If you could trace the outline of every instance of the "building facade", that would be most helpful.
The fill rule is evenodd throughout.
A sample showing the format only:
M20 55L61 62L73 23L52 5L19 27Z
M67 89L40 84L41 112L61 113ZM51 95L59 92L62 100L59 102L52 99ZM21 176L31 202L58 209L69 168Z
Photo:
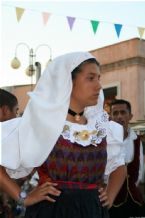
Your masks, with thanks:
M133 117L132 122L140 121L145 121L145 40L141 40L138 38L133 39L129 40L91 51L91 52L97 59L101 65L101 80L104 91L106 102L108 102L112 99L117 98L122 98L131 102L132 108Z

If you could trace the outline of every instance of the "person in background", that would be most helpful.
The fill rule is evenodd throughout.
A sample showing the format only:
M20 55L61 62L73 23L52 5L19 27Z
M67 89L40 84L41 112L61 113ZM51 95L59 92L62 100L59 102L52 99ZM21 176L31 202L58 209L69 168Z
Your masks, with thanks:
M116 218L116 217L120 218L141 217L145 216L145 204L143 198L143 197L139 188L139 183L144 181L143 180L144 176L143 161L143 148L142 143L139 136L129 127L129 123L132 118L131 103L123 99L116 99L111 102L110 107L110 116L112 120L122 125L124 129L124 145L126 156L125 155L125 160L127 167L127 176L125 181L121 189L114 202L113 207L109 210L110 216L110 218Z
M27 206L25 217L31 218L109 218L108 210L112 205L117 194L124 181L126 174L126 169L124 161L124 153L122 152L123 130L121 126L114 122L109 122L107 113L103 109L103 95L100 82L100 69L99 64L95 57L88 52L75 52L57 57L50 63L38 82L33 92L30 93L30 99L22 117L16 119L12 122L4 122L3 127L3 138L2 143L3 149L3 156L0 169L4 179L0 183L3 189L20 204ZM11 175L5 171L5 167L13 169L13 174L18 177L31 172L33 168L37 168L39 176L39 182L38 186L28 193L21 189L10 177ZM107 187L104 184L104 174L109 175ZM7 151L11 144L13 152L9 155Z
M18 115L18 109L19 111L18 105L18 101L16 97L16 96L9 92L5 90L0 88L0 122L6 121L17 117Z
M18 101L16 97L16 96L9 92L5 90L0 88L0 122L6 121L17 117L19 108L18 107ZM4 193L0 192L0 218L10 218L14 217L13 212L15 206L15 202Z

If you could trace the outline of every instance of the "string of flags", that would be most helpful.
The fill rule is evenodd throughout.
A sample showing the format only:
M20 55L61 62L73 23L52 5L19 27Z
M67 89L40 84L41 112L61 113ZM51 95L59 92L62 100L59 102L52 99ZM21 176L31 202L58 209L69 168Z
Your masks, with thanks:
M25 8L15 7L16 16L17 22L20 22L24 14L24 13L26 10ZM70 16L66 16L66 17L70 31L72 31L74 26L74 22L75 23L77 19L83 19L81 18L74 17ZM90 22L92 29L94 33L95 35L101 22L105 22L104 21L92 20L90 20ZM41 12L42 20L44 25L46 26L50 17L51 17L52 13L46 12ZM120 35L120 34L123 27L123 24L113 23L116 34L119 39ZM141 40L144 34L145 28L143 27L136 27L140 38Z

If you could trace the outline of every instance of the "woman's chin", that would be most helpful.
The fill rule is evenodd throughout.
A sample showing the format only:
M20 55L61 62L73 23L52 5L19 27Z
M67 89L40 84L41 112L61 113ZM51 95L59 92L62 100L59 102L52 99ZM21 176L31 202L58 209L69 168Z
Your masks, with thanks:
M93 106L97 105L98 101L98 99L96 99L94 100L88 103L90 104L87 106Z

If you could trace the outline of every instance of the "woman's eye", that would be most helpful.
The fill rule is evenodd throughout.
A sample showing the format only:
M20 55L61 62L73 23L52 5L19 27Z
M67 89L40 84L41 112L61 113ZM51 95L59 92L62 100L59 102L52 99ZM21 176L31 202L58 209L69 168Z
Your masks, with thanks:
M87 78L91 81L95 78L93 77L92 77Z

